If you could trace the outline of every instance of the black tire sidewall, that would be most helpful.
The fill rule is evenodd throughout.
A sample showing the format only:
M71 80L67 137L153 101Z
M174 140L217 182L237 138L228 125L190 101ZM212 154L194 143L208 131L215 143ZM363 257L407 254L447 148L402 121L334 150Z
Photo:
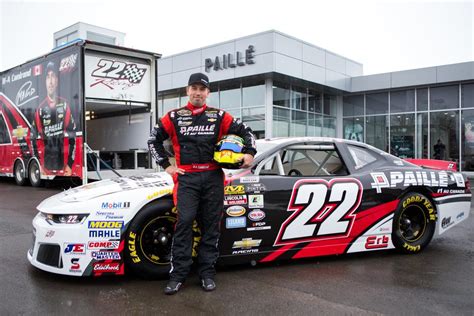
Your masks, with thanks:
M160 279L168 277L169 272L171 267L171 263L165 264L157 264L150 261L143 252L140 245L142 231L149 222L160 216L168 216L175 217L175 213L172 213L173 203L171 199L165 199L154 202L147 205L139 211L129 225L124 238L125 242L124 247L124 259L127 266L134 274L140 277L148 279Z
M21 186L25 185L26 181L26 168L24 168L22 162L18 161L16 161L14 165L14 175L15 181L17 185ZM17 176L17 170L18 166L21 166L23 169L23 174L21 179L19 180Z
M407 194L401 199L398 207L394 215L393 224L392 240L396 249L404 253L411 254L420 252L429 244L434 234L436 227L437 216L436 209L432 201L422 194L413 192ZM418 206L424 213L426 220L425 225L426 223L425 229L421 237L414 241L407 241L402 235L400 228L400 218L403 212L413 206Z
M40 187L42 183L41 176L41 170L39 165L37 161L33 160L29 165L28 171L29 179L31 186L36 187ZM32 171L34 166L39 170L38 180L36 181L33 179L36 177L32 177L31 174Z

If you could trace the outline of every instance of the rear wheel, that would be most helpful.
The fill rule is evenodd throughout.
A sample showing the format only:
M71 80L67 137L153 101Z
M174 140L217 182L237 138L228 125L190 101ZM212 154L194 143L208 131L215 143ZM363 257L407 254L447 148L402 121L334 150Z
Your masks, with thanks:
M38 162L35 160L33 160L30 164L28 173L29 175L29 179L30 183L33 187L37 187L41 186L42 183L40 169Z
M176 220L176 215L172 213L173 203L171 199L164 199L146 206L141 210L138 213L131 223L126 234L125 241L124 257L128 268L137 275L144 278L150 279L167 278L170 268L172 239Z
M393 229L392 238L394 246L400 251L404 253L417 253L424 249L430 242L435 231L437 215L432 202L425 196L419 193L409 193L401 200L393 220Z
M15 165L14 166L14 176L16 184L21 186L25 185L26 181L26 174L25 170L24 165L21 161L16 161Z

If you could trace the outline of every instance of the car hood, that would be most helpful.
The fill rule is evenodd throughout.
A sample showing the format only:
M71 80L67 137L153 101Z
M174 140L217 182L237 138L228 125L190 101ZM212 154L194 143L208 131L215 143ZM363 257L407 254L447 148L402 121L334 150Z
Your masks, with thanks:
M38 205L38 210L48 210L49 213L55 213L56 208L59 212L64 211L65 204L86 202L95 199L121 192L143 189L149 190L150 188L167 189L169 190L173 188L173 180L166 172L160 172L141 176L121 177L112 179L102 180L97 182L91 183L75 188L70 189L47 198Z

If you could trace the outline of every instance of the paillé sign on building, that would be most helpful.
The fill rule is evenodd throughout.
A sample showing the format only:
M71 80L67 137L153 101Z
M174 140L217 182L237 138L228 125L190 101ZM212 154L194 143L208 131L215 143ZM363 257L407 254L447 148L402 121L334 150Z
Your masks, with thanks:
M205 71L208 72L212 70L216 71L231 68L235 68L238 66L250 65L255 63L254 57L255 49L253 45L249 45L244 54L238 51L234 54L232 53L224 54L221 56L217 56L213 59L211 58L205 58Z

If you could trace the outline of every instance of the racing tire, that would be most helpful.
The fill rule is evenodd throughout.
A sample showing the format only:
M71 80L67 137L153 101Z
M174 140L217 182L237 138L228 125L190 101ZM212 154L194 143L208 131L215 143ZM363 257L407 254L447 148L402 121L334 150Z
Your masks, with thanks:
M42 184L41 174L40 167L37 161L35 160L33 160L30 164L28 169L29 181L32 187L40 187Z
M14 165L14 175L15 181L17 185L22 186L26 184L26 178L25 174L26 174L24 166L22 162L20 161L16 161Z
M139 211L128 227L125 238L124 253L124 258L127 268L131 270L137 276L147 279L160 279L167 278L171 267L171 247L176 219L176 215L172 211L174 206L172 199L163 199L147 205Z
M430 242L434 234L436 227L437 215L436 210L431 200L422 194L418 193L409 193L402 198L394 215L393 221L392 240L394 245L397 250L403 253L412 254L421 252Z

